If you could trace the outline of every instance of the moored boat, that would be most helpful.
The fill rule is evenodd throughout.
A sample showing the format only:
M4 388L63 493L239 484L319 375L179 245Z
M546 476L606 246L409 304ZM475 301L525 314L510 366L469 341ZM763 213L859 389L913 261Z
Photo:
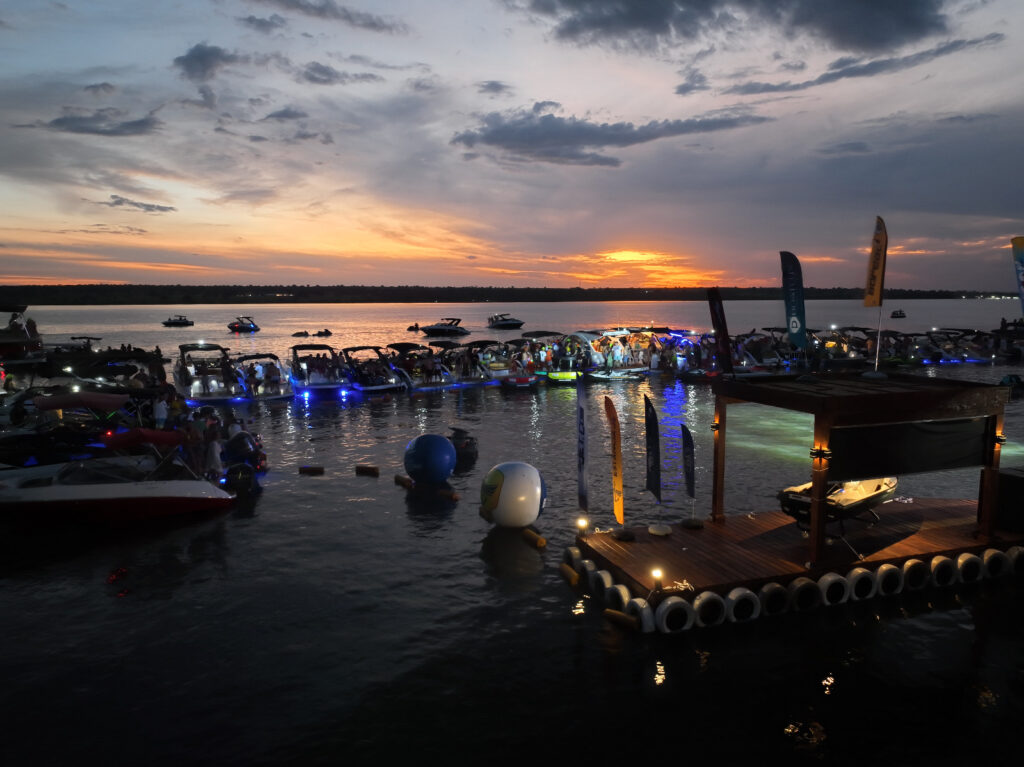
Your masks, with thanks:
M0 471L0 515L23 514L33 518L57 515L69 521L131 522L164 517L223 510L234 504L235 496L212 482L197 476L174 450L161 457L156 453L103 457Z
M381 392L407 389L407 383L397 372L380 347L372 345L361 345L342 349L340 355L344 372L353 389L363 392Z
M387 345L387 349L393 354L390 364L393 369L404 382L410 391L425 391L445 389L455 386L457 382L452 372L443 362L437 350L414 342L398 342Z
M162 325L166 327L189 327L194 326L194 321L190 320L185 315L174 315L162 322Z
M188 402L211 403L224 403L236 398L242 398L244 383L239 380L238 374L228 354L228 349L217 344L198 342L179 345L179 355L173 370L173 378L176 389Z
M242 396L249 401L268 401L293 398L294 394L289 379L283 374L280 360L277 355L270 353L255 353L236 356L231 362L236 372L236 378L242 382Z
M27 306L23 305L0 305L0 312L11 312L7 327L0 328L0 361L23 359L40 355L43 349L42 339L33 320L24 316Z
M329 345L320 343L308 343L291 346L291 360L288 373L288 379L294 394L306 396L317 393L336 393L349 389L350 385L344 373L344 363L336 350Z

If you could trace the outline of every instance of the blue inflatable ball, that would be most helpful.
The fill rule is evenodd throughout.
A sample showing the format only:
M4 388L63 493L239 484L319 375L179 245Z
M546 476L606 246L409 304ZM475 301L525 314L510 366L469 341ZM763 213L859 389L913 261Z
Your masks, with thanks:
M523 528L529 526L538 518L546 503L546 485L540 472L533 466L520 462L508 462L494 466L483 479L481 486L481 502L480 515L488 521L503 527Z
M445 436L430 434L425 434L417 437L407 444L404 456L404 465L407 473L415 483L441 485L452 475L456 462L456 450L451 441Z

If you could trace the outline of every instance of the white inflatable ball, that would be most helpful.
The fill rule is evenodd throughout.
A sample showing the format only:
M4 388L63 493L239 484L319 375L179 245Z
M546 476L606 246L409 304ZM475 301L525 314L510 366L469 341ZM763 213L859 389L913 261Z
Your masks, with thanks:
M536 468L526 463L518 462L506 462L494 466L483 479L481 486L481 502L480 515L487 521L502 527L521 528L531 525L538 518L546 503L546 487L542 476Z

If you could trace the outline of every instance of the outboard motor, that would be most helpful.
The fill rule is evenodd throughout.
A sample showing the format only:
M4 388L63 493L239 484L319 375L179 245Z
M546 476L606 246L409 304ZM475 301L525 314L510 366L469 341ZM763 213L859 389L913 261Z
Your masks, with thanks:
M240 497L252 496L262 492L262 488L257 481L256 470L250 465L246 463L235 463L228 467L221 484L228 490Z

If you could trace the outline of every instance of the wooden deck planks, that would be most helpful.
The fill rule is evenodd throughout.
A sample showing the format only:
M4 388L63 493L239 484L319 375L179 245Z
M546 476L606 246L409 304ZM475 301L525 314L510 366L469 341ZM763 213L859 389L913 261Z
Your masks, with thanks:
M808 567L809 542L792 518L779 510L741 516L726 516L724 523L705 522L703 528L694 530L673 525L669 536L654 536L644 528L630 529L636 539L630 543L618 540L610 533L592 533L576 539L583 557L593 559L599 569L608 569L617 583L625 584L634 596L647 596L655 586L651 571L656 567L662 570L663 595L675 591L687 595L709 590L724 594L737 585L755 589L769 581L787 582L798 576L818 577L828 571L844 573L859 564L900 563L911 557L928 558L937 554L956 555L965 551L979 552L991 546L1002 549L1024 542L1024 534L999 532L990 539L977 533L977 502L968 500L918 499L910 503L888 503L877 509L882 521L870 526L861 520L846 520L846 538L865 559L860 562L840 539L833 539L821 561ZM829 525L829 535L835 535L839 528Z

